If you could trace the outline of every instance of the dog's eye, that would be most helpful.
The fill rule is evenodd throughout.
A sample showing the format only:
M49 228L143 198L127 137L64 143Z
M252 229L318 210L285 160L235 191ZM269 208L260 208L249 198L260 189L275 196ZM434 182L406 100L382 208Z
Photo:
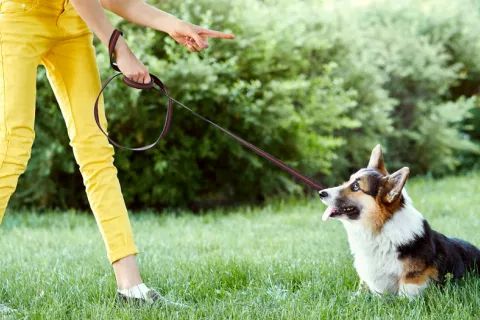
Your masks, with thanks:
M359 191L360 190L360 186L358 182L354 182L351 186L351 190L355 192Z

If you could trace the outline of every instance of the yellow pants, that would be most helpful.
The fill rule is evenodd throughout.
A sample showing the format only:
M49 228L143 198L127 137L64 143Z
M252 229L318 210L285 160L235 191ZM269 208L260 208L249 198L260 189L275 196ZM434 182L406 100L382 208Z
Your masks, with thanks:
M37 67L40 63L46 67L48 78L53 89L67 126L71 146L83 177L89 202L106 245L108 257L112 263L129 255L138 253L134 243L132 230L113 161L113 148L97 127L93 115L93 105L101 86L95 58L95 50L92 44L93 37L92 33L67 0L2 0L0 10L0 224L9 199L15 190L19 176L25 171L34 139L34 123ZM107 123L102 104L100 110L102 125L106 130Z

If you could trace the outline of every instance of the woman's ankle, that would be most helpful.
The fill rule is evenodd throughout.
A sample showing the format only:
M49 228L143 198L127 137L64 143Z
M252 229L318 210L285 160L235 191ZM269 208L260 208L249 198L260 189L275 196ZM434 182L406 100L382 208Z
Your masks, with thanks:
M125 290L139 285L143 283L138 268L136 261L136 257L134 255L130 255L113 263L112 267L113 266L117 282L118 290Z

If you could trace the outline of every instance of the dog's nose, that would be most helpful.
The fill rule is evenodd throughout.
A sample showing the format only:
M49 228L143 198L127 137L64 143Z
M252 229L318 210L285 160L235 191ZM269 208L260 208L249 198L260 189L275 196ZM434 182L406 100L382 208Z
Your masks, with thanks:
M322 191L320 192L319 193L319 197L322 199L328 197L328 193L326 191Z

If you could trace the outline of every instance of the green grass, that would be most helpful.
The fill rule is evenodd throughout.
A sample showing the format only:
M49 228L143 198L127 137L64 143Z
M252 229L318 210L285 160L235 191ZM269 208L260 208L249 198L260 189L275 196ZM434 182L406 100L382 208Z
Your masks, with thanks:
M202 216L172 213L160 216L149 213L136 215L132 218L138 246L143 253L138 257L145 283L155 287L167 297L184 303L192 307L187 309L160 306L138 310L119 307L114 302L115 280L110 266L106 258L102 240L91 215L72 212L61 214L8 213L0 232L0 300L19 310L19 317L29 319L169 319L173 318L196 319L352 319L478 319L480 315L480 279L471 277L457 283L451 283L443 288L430 287L424 296L412 301L395 297L373 298L367 295L353 298L358 282L349 252L345 233L339 221L322 222L321 217L324 207L317 198L295 204L277 203L258 209L241 208L228 213L215 212ZM418 208L438 231L463 238L480 246L480 222L479 215L480 173L436 181L425 179L412 181L407 187Z

